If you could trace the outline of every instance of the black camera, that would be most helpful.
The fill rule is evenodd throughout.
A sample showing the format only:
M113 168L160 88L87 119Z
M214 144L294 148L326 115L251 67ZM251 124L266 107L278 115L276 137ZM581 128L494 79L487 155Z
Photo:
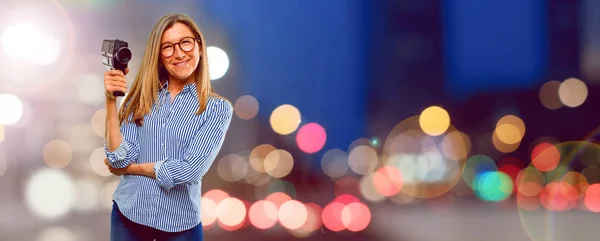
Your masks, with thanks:
M113 40L104 40L102 46L102 61L104 65L108 66L112 69L116 69L120 70L124 72L128 65L128 63L132 57L132 53L128 47L128 43L122 40L115 39ZM126 96L123 92L117 91L112 94L115 96Z

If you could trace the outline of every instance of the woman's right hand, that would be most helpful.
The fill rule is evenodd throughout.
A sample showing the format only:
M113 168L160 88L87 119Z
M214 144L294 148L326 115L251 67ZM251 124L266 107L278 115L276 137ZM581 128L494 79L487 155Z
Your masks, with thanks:
M112 100L115 100L116 98L113 94L114 92L119 91L125 93L127 92L127 82L125 78L125 76L129 72L129 68L125 68L124 74L121 70L109 70L104 73L104 82L106 94L106 97Z

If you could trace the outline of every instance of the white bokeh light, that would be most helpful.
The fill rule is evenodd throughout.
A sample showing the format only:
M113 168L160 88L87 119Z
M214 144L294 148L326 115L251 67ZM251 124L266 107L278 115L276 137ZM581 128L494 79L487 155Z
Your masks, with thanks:
M61 54L62 48L60 40L55 37L47 35L39 36L38 40L35 46L35 57L30 58L30 61L36 64L41 65L48 65L53 63L57 61Z
M23 113L23 104L19 98L11 94L0 94L0 124L9 125L15 124L21 117Z
M220 48L213 46L209 46L211 47L207 47L207 52L209 69L210 79L215 80L219 79L225 75L229 67L229 59L226 52Z
M35 46L39 43L39 39L41 35L39 29L32 24L28 23L19 23L6 28L1 37L1 44L5 51L10 55L20 58L27 58L31 57L35 54L36 50Z
M64 216L72 207L75 197L75 190L74 185L69 175L60 169L43 169L32 174L27 182L25 190L25 196L27 207L39 217L47 219L55 219Z
M62 47L61 41L56 37L42 33L38 27L30 23L20 23L7 27L0 38L1 44L6 53L14 57L28 60L32 63L39 65L48 65L57 61L61 55Z
M65 241L73 241L77 240L77 238L75 234L69 230L63 227L49 227L44 229L36 236L36 237L35 241L58 241L56 240Z
M96 148L92 153L89 160L90 162L91 168L93 172L101 176L107 177L112 175L104 162L105 157L106 159L106 154L104 148Z

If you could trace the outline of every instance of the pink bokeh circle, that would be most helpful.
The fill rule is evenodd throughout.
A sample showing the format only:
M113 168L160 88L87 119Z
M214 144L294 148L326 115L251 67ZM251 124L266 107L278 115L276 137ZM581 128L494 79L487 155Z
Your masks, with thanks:
M326 133L323 127L316 123L308 123L300 128L297 133L296 137L296 141L298 146L303 152L308 153L315 153L321 150L324 146L326 142Z

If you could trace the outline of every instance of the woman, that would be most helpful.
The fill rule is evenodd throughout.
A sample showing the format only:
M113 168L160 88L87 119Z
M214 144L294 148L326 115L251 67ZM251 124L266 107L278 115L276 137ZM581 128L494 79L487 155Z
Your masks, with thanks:
M170 14L161 18L154 27L149 38L139 71L122 107L117 113L116 98L111 94L116 91L127 93L125 75L128 71L110 70L105 73L106 103L107 112L105 149L107 156L106 164L113 174L121 176L120 182L114 193L110 235L112 240L202 240L201 210L200 203L202 178L209 169L221 147L231 120L233 107L229 101L217 95L211 87L208 70L205 41L196 23L189 17L183 14Z

